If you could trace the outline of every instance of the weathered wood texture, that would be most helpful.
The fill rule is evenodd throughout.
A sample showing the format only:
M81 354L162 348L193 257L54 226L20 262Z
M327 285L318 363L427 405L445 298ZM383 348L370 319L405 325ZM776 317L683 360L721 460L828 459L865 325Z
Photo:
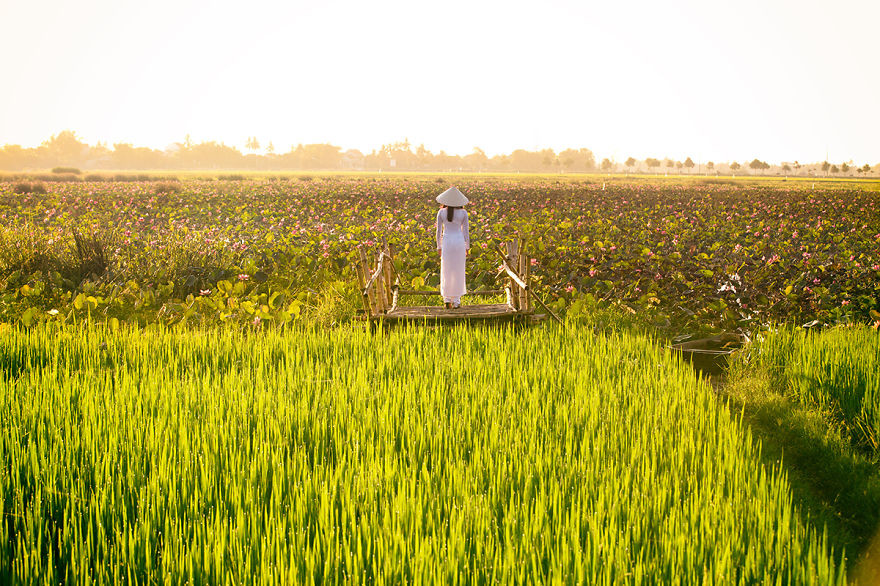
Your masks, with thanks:
M358 284L361 291L366 314L371 321L380 320L387 322L412 321L453 322L459 321L521 319L531 322L540 321L547 314L534 314L530 301L530 260L525 253L525 241L514 240L497 249L502 259L502 272L506 273L504 289L473 291L467 294L474 296L491 296L505 294L507 303L465 305L454 310L439 306L399 306L400 296L439 295L439 290L405 290L400 288L400 279L390 246L383 242L381 249L375 259L375 267L369 262L365 249L360 249L360 262L356 267Z
M518 312L512 309L506 304L480 304L476 305L464 305L456 309L450 309L440 306L418 306L398 307L382 316L381 319L388 321L418 321L422 320L441 321L495 320L501 318L511 318L517 316Z
M400 295L419 296L439 296L440 294L439 290L412 290L400 289L399 291ZM496 289L492 290L480 290L468 291L467 295L472 297L475 296L496 296L505 294L505 290L501 289Z

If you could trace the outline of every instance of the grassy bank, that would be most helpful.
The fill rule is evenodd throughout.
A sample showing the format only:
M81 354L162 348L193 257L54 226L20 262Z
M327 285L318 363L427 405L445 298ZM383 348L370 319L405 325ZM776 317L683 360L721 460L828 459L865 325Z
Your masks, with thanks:
M878 336L876 331L865 327L837 329L817 334L789 328L763 334L740 354L733 364L724 392L734 413L740 415L762 444L765 466L781 465L787 471L795 501L805 523L826 527L829 541L837 552L846 551L850 578L860 584L880 583L880 465L869 417L877 410L876 382L877 378Z

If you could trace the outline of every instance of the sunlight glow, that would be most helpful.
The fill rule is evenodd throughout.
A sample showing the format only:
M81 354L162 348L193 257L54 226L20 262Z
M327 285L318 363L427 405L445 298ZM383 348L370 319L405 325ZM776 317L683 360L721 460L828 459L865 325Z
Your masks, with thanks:
M479 146L491 155L522 148L592 148L597 158L692 157L695 161L732 160L880 162L880 118L876 113L880 98L875 27L880 18L880 3L869 0L843 0L833 5L813 1L673 2L449 2L442 4L409 1L229 2L88 0L77 3L37 0L2 4L0 18L7 26L0 43L6 90L0 93L0 144L36 145L64 129L72 129L89 144L125 142L161 149L189 134L193 140L217 140L242 149L249 135L284 152L294 144L327 142L367 152L404 138L435 151L464 154Z

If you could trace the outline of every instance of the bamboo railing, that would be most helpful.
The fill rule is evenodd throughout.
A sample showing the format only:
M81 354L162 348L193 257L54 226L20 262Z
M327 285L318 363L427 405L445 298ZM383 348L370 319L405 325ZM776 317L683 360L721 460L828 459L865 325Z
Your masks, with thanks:
M419 317L418 307L408 307L400 309L398 304L401 296L425 296L440 295L439 290L427 289L401 289L400 277L394 262L392 248L384 241L375 256L375 260L372 264L364 248L359 249L359 262L356 266L356 273L366 316L371 320L405 312L410 317ZM470 296L492 296L505 295L507 310L504 304L476 305L466 306L467 311L452 314L448 317L458 316L481 317L480 308L485 308L483 317L519 314L530 315L534 313L531 303L534 298L557 321L562 322L530 289L530 269L532 260L526 254L526 241L516 239L503 246L499 245L497 251L500 255L502 263L499 272L505 274L504 289L487 289L468 292ZM424 307L424 317L443 318L443 310L436 307Z

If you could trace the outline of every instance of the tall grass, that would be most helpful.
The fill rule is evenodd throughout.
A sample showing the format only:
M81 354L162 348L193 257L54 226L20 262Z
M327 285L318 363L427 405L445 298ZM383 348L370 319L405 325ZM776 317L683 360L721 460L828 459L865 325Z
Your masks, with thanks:
M774 388L806 404L817 407L845 425L854 443L870 451L875 457L880 457L880 335L874 330L867 327L850 327L833 329L818 333L787 327L761 336L746 353L742 353L733 369L759 368L769 373Z
M185 333L161 328L144 331L39 327L29 331L8 328L0 336L0 500L6 537L0 540L0 581L44 582L291 583L758 583L830 584L844 581L820 535L797 520L784 473L760 466L758 449L746 430L718 404L706 382L645 338L617 335L595 337L580 330L405 329L377 334L346 329L248 333L217 329Z

